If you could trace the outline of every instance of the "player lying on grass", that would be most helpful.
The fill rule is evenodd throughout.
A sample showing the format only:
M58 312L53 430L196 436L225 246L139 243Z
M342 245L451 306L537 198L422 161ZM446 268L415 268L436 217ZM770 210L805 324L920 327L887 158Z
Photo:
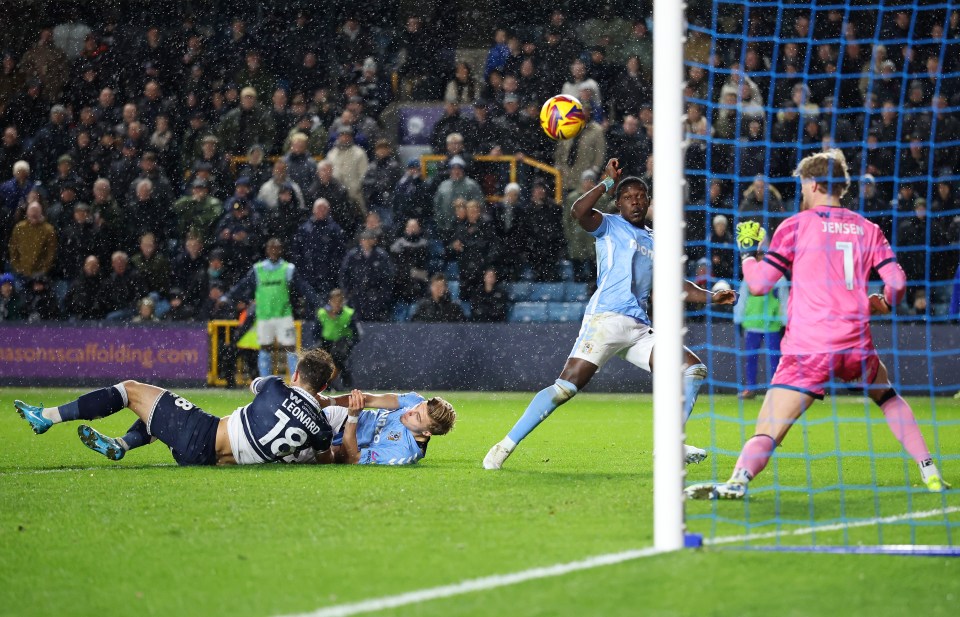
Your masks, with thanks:
M788 305L786 330L781 349L782 357L760 410L755 435L744 444L731 478L724 484L703 484L687 487L686 494L695 499L744 498L748 483L760 473L793 424L816 399L823 399L826 385L832 382L865 383L867 395L881 408L891 431L919 466L921 479L930 491L938 492L949 487L933 462L909 404L891 387L886 368L874 348L869 321L871 314L886 314L903 299L906 278L879 226L840 206L840 199L849 188L850 179L842 151L832 150L803 158L794 174L801 180L801 211L785 220L775 232L765 256L759 251L766 232L753 221L737 225L737 243L743 252L743 273L752 294L767 294L782 276L790 276L792 282ZM885 285L883 294L866 295L871 271L877 271ZM757 258L745 252L757 245Z
M328 451L318 452L312 447L306 447L295 455L284 458L285 462L331 464L369 464L402 465L415 463L425 456L430 436L445 434L451 430L456 419L456 414L451 404L439 397L425 399L415 392L403 394L371 394L355 390L350 393L331 398L317 394L316 398L333 431L332 443ZM127 435L117 438L107 436L86 425L79 426L79 435L86 446L112 460L121 460L127 451L151 442L152 438L142 439L143 423L138 420ZM279 377L256 378L250 386L256 393L268 379L275 380Z
M649 189L642 179L631 176L622 178L617 159L610 159L605 170L605 179L575 202L570 213L580 226L596 238L598 287L588 304L579 335L560 375L554 384L540 391L505 438L492 447L483 460L484 469L499 469L521 440L527 436L559 406L567 402L586 386L598 370L615 354L644 370L653 371L654 334L648 312L653 270L653 233L645 224L649 203ZM700 387L707 375L707 368L694 353L684 347L684 421L689 417ZM685 280L684 289L688 301L701 303L734 304L737 294L731 290L712 293ZM594 208L601 195L615 190L615 202L619 210L617 215L604 214ZM702 461L707 455L703 449L684 446L686 463Z
M121 460L129 450L147 445L158 439L168 445L180 465L282 462L404 465L416 462L424 457L430 436L449 433L457 417L451 404L438 396L427 400L415 392L404 394L374 394L357 391L332 398L320 394L333 375L332 358L320 349L308 351L300 360L289 388L278 376L256 378L250 386L256 398L250 404L221 419L211 416L185 399L160 388L132 381L92 392L62 407L43 409L16 401L15 407L39 435L55 423L71 420L92 420L128 407L140 417L120 439L108 436L84 424L77 428L84 445L112 460ZM323 438L310 438L316 428L321 427ZM324 384L317 389L312 383Z
M253 401L221 419L208 414L188 400L162 388L130 380L82 395L79 399L58 407L42 408L15 401L15 406L20 415L29 422L35 433L41 434L60 422L96 419L111 415L125 408L131 409L139 418L124 437L122 445L115 440L105 441L102 435L85 425L79 427L80 438L91 448L101 447L107 456L116 460L122 457L125 450L145 445L155 438L169 446L176 462L181 465L219 465L264 463L296 458L301 451L309 448L314 452L328 452L334 433L332 426L339 426L346 420L347 410L341 407L330 407L323 412L318 399L334 374L334 364L329 354L318 348L302 354L289 386L276 376L256 380L252 388L256 394Z

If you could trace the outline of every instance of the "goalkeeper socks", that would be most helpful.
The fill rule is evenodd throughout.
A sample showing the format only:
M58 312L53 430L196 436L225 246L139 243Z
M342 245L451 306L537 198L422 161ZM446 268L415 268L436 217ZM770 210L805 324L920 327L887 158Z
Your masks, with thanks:
M766 466L776 446L774 439L767 435L755 435L745 443L734 468L737 470L744 470L748 473L750 478L756 477Z
M685 424L691 413L697 399L699 390L707 376L707 367L702 363L687 367L683 372L683 390L684 394L683 411L683 420Z
M927 446L918 426L914 415L908 403L900 395L895 395L880 406L890 429L899 442L915 461L919 464L931 458Z
M515 425L508 434L508 438L516 445L530 433L558 407L566 402L578 392L577 387L568 381L557 379L554 384L537 393Z
M271 352L266 350L261 349L258 353L258 368L260 377L266 377L272 375L272 361Z
M294 352L286 352L289 374L289 378L291 381L296 370L299 360L298 355Z
M152 440L152 436L148 433L146 424L142 420L138 419L128 430L124 436L118 439L124 450L131 450L149 444Z
M92 420L110 415L125 408L128 402L125 388L121 383L117 385L93 391L83 395L76 400L55 408L47 408L43 410L43 416L55 423L78 420Z

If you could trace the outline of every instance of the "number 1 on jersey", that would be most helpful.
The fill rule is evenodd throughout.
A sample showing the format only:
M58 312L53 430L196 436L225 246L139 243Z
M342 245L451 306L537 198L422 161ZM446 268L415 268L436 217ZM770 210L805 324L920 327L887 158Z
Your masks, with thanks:
M843 265L845 285L847 290L854 290L854 271L853 248L853 243L849 241L836 241L836 249L843 252Z
M261 445L266 445L276 437L280 433L290 420L290 417L281 411L276 409L275 414L278 419L278 423L265 435L258 440Z

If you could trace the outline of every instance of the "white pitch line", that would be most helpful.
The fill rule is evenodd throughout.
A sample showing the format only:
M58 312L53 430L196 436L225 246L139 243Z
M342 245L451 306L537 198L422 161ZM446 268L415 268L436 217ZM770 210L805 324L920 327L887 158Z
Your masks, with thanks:
M137 465L138 466L110 466L88 467L81 468L77 467L58 468L48 469L37 469L17 471L8 471L0 472L0 477L34 475L41 475L61 473L97 471L136 470L141 470L149 468L178 467L174 464L167 463L165 464Z
M653 547L649 548L595 556L583 560L550 566L531 569L510 574L495 575L463 581L459 583L373 599L354 603L338 605L285 617L346 617L357 614L383 610L396 607L516 584L531 580L554 577L581 570L590 569L656 555L660 552Z
M531 569L509 574L496 575L463 581L459 583L366 600L358 602L332 606L309 612L286 615L280 617L344 617L377 611L516 584L532 580L554 577L577 571L591 569L657 555L661 552L653 547L595 556L578 561ZM799 536L819 532L827 532L914 519L930 518L960 512L960 506L952 506L938 510L930 510L858 521L847 524L834 524L801 528L786 532L769 532L721 537L705 540L706 545L718 545L773 538L779 536Z
M807 535L815 533L836 531L882 524L894 523L907 520L930 518L960 512L960 506L952 506L943 509L923 511L856 521L848 523L839 523L801 528L788 531L775 531L734 536L723 536L703 541L707 545L719 545L775 538Z

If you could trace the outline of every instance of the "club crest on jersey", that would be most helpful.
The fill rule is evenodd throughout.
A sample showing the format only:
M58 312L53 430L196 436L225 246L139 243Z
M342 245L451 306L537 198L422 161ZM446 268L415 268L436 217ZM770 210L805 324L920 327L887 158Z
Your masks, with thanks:
M395 442L399 441L401 437L400 433L396 431L392 431L394 432L390 432L387 436L387 440Z

